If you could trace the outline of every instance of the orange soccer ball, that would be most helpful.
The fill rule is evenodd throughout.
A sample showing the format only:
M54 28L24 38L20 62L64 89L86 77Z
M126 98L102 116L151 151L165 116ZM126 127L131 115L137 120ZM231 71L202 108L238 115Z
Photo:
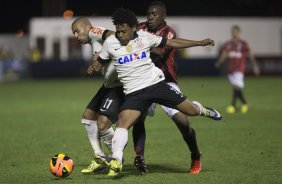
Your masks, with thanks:
M64 178L68 176L72 173L73 169L74 166L73 161L70 157L62 153L60 153L53 156L49 163L49 168L51 172L54 176Z

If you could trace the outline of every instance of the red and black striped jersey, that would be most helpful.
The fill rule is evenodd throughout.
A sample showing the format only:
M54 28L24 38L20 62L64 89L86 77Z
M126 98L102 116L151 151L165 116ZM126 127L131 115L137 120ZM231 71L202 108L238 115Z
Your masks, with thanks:
M174 48L162 47L158 47L160 48L155 48L157 49L161 52L163 56L161 56L151 52L151 58L155 65L162 70L165 76L165 82L173 82L177 83L176 69L175 67L174 58L175 54L175 50ZM149 30L149 28L147 24L147 22L142 22L138 24L138 29L142 29L149 32L165 38L168 39L176 38L176 34L174 30L169 26L168 26L166 22L162 25L156 30L153 31Z
M239 42L234 42L230 41L226 42L223 49L224 49L225 52L227 52L227 58L228 56L227 65L227 71L230 73L237 71L239 71L243 73L245 72L246 64L246 60L248 53L250 50L250 48L247 42L242 40L237 41Z

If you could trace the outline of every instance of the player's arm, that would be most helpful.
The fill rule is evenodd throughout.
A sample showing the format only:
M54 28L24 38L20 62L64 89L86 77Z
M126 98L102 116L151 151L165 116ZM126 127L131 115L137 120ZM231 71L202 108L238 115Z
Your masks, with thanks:
M115 32L104 28L102 27L92 27L89 32L88 35L89 33L89 37L93 40L97 41L101 43L105 42L103 41L105 40L110 36L114 34L115 34Z
M173 39L168 39L166 43L166 46L174 48L186 48L200 46L213 46L215 45L214 40L208 38L200 41L190 40L180 38L177 38Z
M108 51L109 49L109 45L108 47L107 39L103 45L103 47L97 58L96 60L95 58L94 64L94 68L98 70L99 69L100 69L107 63L111 61L110 55Z
M223 50L220 55L218 60L215 62L215 67L218 68L225 62L227 56L227 52L224 50Z
M109 38L108 37L115 34L115 32L111 30L105 30L103 33L102 39L105 40L107 39L105 38Z
M214 46L214 40L208 38L200 41L189 40L180 38L170 39L163 38L149 33L147 33L147 38L152 47L162 47L166 46L178 49L182 48L186 48L198 46Z
M247 54L251 62L253 67L253 71L255 75L259 75L260 73L260 71L258 65L254 56L252 52L251 51L250 49Z
M91 65L88 67L87 72L89 75L94 74L92 73L97 72L101 71L102 66L97 60L99 56L99 52L98 52L93 55L93 56Z

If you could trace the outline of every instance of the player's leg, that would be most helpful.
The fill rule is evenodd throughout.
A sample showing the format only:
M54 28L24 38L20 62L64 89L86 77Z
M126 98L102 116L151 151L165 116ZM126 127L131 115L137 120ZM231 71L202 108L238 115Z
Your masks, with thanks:
M98 118L98 123L99 137L101 141L103 141L108 150L111 155L112 153L112 140L114 133L114 131L112 127L112 122L108 117L104 115L100 115Z
M144 155L145 147L146 134L145 127L145 121L147 114L148 113L144 113L137 119L138 120L134 123L132 132L134 147L136 155L134 161L134 166L143 174L147 172L148 172L147 167L145 163Z
M189 116L203 116L208 117L214 120L220 120L222 117L220 113L213 108L204 106L198 102L196 101L191 102L191 101L187 99L184 95L173 87L163 82L161 82L155 85L154 86L155 90L151 92L151 97L154 102L157 103L173 108L174 108Z
M88 137L95 155L100 154L98 155L103 154L103 152L101 148L99 137L97 122L98 117L98 113L90 109L86 108L83 114L81 122L83 123L86 130L87 134Z
M215 109L211 107L206 107L199 103L200 102L195 101L191 102L191 101L187 99L180 103L181 104L176 105L176 108L180 111L189 116L204 116L210 118L214 120L221 120L222 118L221 114Z
M101 101L102 98L106 92L105 88L101 87L99 90L91 100L89 103L82 116L82 120L81 120L84 125L85 128L91 145L95 156L98 155L104 155L104 153L102 150L99 137L99 133L98 129L97 122L99 115L97 112L99 111L99 108ZM100 164L98 164L93 160L88 167L82 170L81 172L84 173L91 173L98 169L102 168Z
M99 109L99 113L100 115L98 119L98 127L101 141L102 140L103 141L110 152L112 155L112 139L114 135L114 131L112 127L112 124L117 121L118 117L119 109L123 101L124 97L123 88L122 86L112 88L108 88L107 92L104 96Z
M242 113L247 113L248 109L248 106L247 101L243 93L244 83L244 74L241 72L235 72L236 85L234 85L237 95L237 97L241 102L242 103L241 110Z
M178 112L172 116L171 119L174 121L182 135L185 142L189 149L191 153L191 167L188 172L192 174L196 174L200 173L201 169L201 164L200 157L201 159L201 154L199 150L196 138L196 134L195 130L191 127L189 122L187 116L180 112Z
M87 135L89 139L91 145L94 152L94 155L104 155L104 153L102 150L100 142L98 129L97 124L98 114L90 109L87 108L83 113L82 122L84 125L87 132ZM101 164L96 163L95 160L92 160L88 167L82 170L81 169L81 173L87 174L90 173L100 170L103 168Z
M133 110L128 109L124 110L123 110L119 113L118 120L116 123L117 128L116 129L114 133L114 136L112 140L112 152L113 150L112 158L108 157L103 157L103 156L96 158L96 162L108 166L110 169L108 175L109 176L114 176L118 175L121 171L122 169L122 165L123 153L124 149L127 144L128 140L128 129L132 126L139 116L140 116L141 112L137 110Z
M137 110L126 109L119 113L117 124L117 127L114 134L113 141L113 157L121 163L122 162L123 154L124 147L125 147L128 141L128 130L133 124L141 114L141 112Z
M103 163L108 166L109 166L110 170L108 174L110 176L115 176L119 174L121 172L122 166L123 151L128 141L128 130L136 121L140 116L141 112L145 112L150 106L152 102L148 100L149 93L151 92L150 89L144 88L146 89L139 90L129 94L125 96L125 100L120 108L120 111L116 125L117 128L116 128L112 142L113 158L100 158L100 160L96 160L100 163Z
M195 131L191 126L187 116L184 114L175 109L170 108L162 105L162 108L165 112L174 122L178 128L182 135L184 140L190 151L191 155L191 167L188 171L193 174L198 174L201 170L201 164L200 160L201 154L198 148ZM181 92L179 86L175 83L169 82L171 83L167 83L169 86L174 87L177 91Z
M233 72L235 73L228 74L228 78L230 83L232 86L233 93L231 105L230 105L226 108L226 112L229 113L234 113L236 110L236 103L238 99L241 100L242 104L241 110L244 114L245 113L248 111L248 107L247 102L243 94L242 90L244 86L244 76L242 72Z

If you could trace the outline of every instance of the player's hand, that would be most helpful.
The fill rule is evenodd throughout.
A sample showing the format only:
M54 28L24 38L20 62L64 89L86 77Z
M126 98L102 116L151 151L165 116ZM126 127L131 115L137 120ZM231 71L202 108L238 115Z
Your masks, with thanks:
M91 75L95 72L95 70L94 66L90 65L87 70L87 72L90 76Z
M253 71L256 76L260 75L260 71L258 66L255 66L253 70Z
M203 46L214 46L215 45L214 40L210 39L211 38L207 38L203 40L202 39Z

